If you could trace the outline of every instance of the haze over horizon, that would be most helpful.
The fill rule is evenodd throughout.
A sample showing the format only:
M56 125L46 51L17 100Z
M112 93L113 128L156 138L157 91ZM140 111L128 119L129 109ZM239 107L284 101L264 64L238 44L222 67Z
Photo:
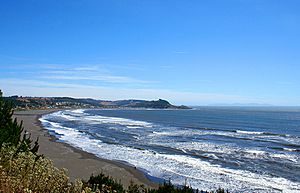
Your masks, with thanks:
M300 14L299 10L300 2L296 0L285 1L279 0L248 0L176 1L143 1L136 0L120 1L100 1L96 0L84 1L65 0L61 1L46 0L42 1L33 0L23 1L2 1L0 8L0 43L0 88L6 96L12 95L33 96L59 96L84 97L107 100L130 99L155 100L161 98L175 104L194 105L229 104L262 104L300 106L300 63Z

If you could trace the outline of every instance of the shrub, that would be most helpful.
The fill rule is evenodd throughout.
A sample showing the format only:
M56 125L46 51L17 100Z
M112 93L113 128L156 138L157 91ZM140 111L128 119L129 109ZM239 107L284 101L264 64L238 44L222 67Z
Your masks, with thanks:
M22 192L26 191L41 192L68 192L71 188L68 177L65 170L55 168L50 160L42 156L38 156L30 152L23 152L17 153L17 148L10 146L2 146L0 154L0 190L4 192Z
M112 178L101 173L101 174L94 176L93 175L91 176L90 177L86 184L88 186L94 191L96 191L98 190L102 192L110 191L114 191L113 190L118 193L123 193L124 191L124 189L121 183L119 182L118 182Z

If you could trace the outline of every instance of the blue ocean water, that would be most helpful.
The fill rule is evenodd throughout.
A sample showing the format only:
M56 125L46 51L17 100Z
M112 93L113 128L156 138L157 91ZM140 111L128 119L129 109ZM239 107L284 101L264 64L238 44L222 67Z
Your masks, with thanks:
M198 107L191 110L84 110L65 110L42 116L40 120L45 128L58 137L61 141L83 150L94 154L102 158L126 162L144 171L149 175L159 178L169 180L176 184L181 185L186 182L193 187L205 190L210 190L222 187L234 192L300 192L300 108L282 107Z

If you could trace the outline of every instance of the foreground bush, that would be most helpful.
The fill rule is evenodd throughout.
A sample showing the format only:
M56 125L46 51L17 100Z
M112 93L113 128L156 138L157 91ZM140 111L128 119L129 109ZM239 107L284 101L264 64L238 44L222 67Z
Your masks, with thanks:
M100 175L94 176L92 175L89 180L85 184L86 187L89 187L93 190L91 191L100 191L104 192L110 191L114 191L118 193L123 193L124 191L123 185L119 182L118 182L112 178L103 174L98 174Z
M44 157L35 155L31 152L17 152L17 148L13 147L3 146L0 153L0 191L5 192L23 192L27 191L38 192L66 192L70 191L72 187L69 183L69 179L67 175L65 170L54 167L52 161Z
M143 185L139 185L135 184L132 182L128 188L128 190L124 189L121 183L103 174L100 174L96 176L91 176L89 180L86 182L84 182L84 185L85 189L91 191L89 192L110 193L163 193L230 193L220 188L215 191L208 192L206 191L196 190L191 187L187 186L185 186L179 187L174 185L170 182L162 184L156 189L147 188Z

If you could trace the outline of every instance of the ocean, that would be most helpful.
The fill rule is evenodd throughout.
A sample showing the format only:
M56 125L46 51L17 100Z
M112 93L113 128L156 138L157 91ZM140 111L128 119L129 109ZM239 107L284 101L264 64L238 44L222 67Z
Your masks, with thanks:
M134 166L144 172L152 180L156 181L169 180L173 183L179 185L186 184L202 190L212 190L221 187L233 192L300 192L300 108L284 107L197 107L190 110L98 110L92 109L64 110L45 115L40 118L41 124L61 141L102 158L119 161Z

